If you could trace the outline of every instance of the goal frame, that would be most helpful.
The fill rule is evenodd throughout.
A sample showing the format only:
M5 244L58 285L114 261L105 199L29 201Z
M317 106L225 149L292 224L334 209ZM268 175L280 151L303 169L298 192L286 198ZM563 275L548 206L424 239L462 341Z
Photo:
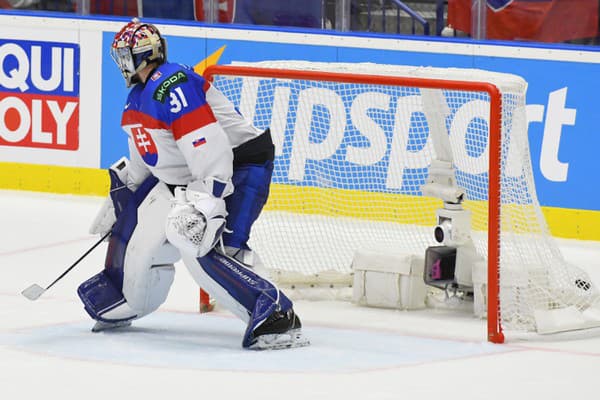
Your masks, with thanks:
M410 77L390 76L301 70L225 65L214 65L208 67L202 74L207 81L212 82L217 75L228 76L266 78L312 80L346 83L369 84L434 89L442 89L488 93L490 98L489 131L489 161L488 214L487 307L487 340L493 343L504 343L503 329L501 325L499 295L500 287L499 283L500 275L499 269L500 257L500 219L501 199L500 195L501 171L501 159L502 93L497 86L488 82L434 79ZM210 310L210 299L207 293L200 289L200 310Z

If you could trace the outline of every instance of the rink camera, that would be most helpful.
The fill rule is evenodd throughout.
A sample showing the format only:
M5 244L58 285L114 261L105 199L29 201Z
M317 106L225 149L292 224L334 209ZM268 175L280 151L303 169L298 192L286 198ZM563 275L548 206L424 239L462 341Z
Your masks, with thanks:
M465 198L465 192L457 186L452 169L442 165L432 165L428 182L422 187L423 195L440 198L443 202L444 206L436 211L437 223L433 231L433 237L439 245L427 247L425 254L425 261L423 277L425 284L456 294L460 291L467 296L473 296L472 270L475 264L482 261L482 257L477 254L471 236L471 211L463 208L462 204Z

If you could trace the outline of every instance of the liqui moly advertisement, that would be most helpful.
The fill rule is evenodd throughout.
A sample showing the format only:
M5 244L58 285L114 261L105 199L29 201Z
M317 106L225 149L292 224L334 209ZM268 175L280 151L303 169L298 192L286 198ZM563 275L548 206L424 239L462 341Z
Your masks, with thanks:
M38 148L75 151L80 146L79 129L79 45L72 43L48 42L24 40L0 40L0 145L24 148Z

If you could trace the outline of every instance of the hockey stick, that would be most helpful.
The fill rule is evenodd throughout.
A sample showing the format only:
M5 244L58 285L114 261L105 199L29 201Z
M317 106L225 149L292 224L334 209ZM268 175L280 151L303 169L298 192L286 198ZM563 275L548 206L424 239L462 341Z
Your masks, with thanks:
M43 293L49 289L60 280L68 273L90 253L101 243L109 236L111 232L109 231L97 242L90 248L77 260L66 270L57 278L49 285L45 289L37 284L34 284L25 289L21 293L22 295L32 301L37 300Z

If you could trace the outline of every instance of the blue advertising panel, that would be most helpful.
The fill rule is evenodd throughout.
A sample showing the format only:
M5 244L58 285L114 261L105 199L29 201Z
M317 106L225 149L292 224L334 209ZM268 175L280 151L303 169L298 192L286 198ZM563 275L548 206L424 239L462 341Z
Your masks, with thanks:
M340 61L353 62L369 62L441 67L474 68L519 75L528 82L527 99L529 127L528 133L535 181L540 203L545 206L594 210L600 210L600 203L592 193L597 193L589 177L595 170L596 150L600 144L600 136L595 133L600 121L600 114L596 112L594 103L590 101L591 94L600 91L600 81L592 78L600 75L600 64L542 59L537 60L448 54L437 54L402 51L394 52L366 49L345 48L340 50Z
M600 76L600 63L581 63L572 54L560 61L538 58L523 58L492 56L475 56L466 52L461 53L418 51L414 45L411 50L398 46L397 50L318 44L311 45L308 39L299 44L274 41L257 41L230 39L205 39L170 36L168 40L170 60L194 66L216 51L225 47L217 63L224 64L241 61L245 62L269 60L300 60L334 62L367 62L422 66L475 68L521 75L528 83L527 112L532 163L540 203L544 206L592 210L600 210L600 202L596 201L599 190L590 179L595 170L595 150L600 147L600 137L595 134L600 118L591 99L591 93L597 93L600 82L593 77ZM112 62L103 62L102 146L101 167L105 168L126 152L125 135L119 129L120 115L127 91L117 69ZM104 33L104 54L108 54L112 34ZM359 188L365 190L379 190L385 185L383 181L378 183L381 187ZM289 179L290 184L310 184L310 177L303 183ZM284 151L281 160L291 156ZM389 159L383 158L378 162L389 163ZM502 49L505 45L499 44L497 49Z
M498 57L476 57L474 67L503 72L511 72L522 76L528 83L527 99L529 126L528 132L535 180L541 204L547 206L593 210L600 210L599 190L594 177L597 170L598 150L600 146L600 136L597 132L600 125L600 114L591 96L600 91L600 82L596 77L600 76L600 64L564 61L511 59Z

